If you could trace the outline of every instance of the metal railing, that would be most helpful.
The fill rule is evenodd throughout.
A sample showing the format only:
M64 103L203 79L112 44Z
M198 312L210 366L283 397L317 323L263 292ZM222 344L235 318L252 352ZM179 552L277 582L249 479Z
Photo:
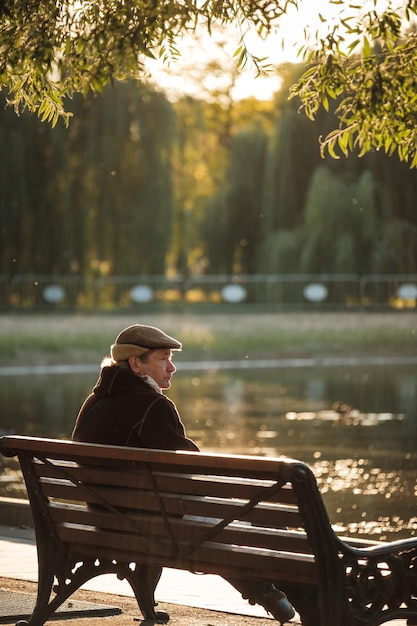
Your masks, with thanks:
M309 308L336 308L345 309L364 308L417 309L417 274L378 274L361 276L353 274L285 274L176 276L150 275L129 275L100 277L96 278L71 275L52 275L18 274L9 279L0 274L0 307L12 310L46 308L56 309L103 308L113 309L151 305L202 305L255 305L276 308L292 307Z

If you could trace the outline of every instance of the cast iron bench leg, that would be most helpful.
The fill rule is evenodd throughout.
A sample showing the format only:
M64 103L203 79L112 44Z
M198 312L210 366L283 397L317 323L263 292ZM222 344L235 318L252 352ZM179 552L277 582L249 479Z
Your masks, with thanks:
M163 624L169 621L169 614L164 611L155 611L156 604L154 595L155 589L162 573L162 567L151 565L140 565L136 564L136 567L132 574L126 577L133 590L139 606L145 620L150 623Z

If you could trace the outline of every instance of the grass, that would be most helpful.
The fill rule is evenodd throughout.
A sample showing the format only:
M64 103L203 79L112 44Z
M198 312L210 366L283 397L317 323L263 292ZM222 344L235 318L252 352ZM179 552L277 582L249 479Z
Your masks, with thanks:
M56 314L0 315L0 364L65 363L95 363L109 352L109 348L120 330L133 323L156 325L183 342L183 353L180 358L184 360L216 359L271 358L302 356L371 356L417 356L417 315L411 312L393 313L318 313L298 313L180 314L106 315Z

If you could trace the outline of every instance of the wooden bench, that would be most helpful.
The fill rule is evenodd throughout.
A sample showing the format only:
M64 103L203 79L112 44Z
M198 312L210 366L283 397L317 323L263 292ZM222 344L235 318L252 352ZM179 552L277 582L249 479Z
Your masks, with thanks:
M106 573L113 573L130 583L144 617L151 623L162 617L154 608L154 590L141 569L141 563L244 579L260 579L318 588L321 610L321 626L373 626L397 618L409 619L409 624L417 624L417 538L363 547L360 541L341 539L333 532L313 474L307 465L295 460L126 448L31 437L5 436L0 441L2 455L18 456L26 483L33 516L38 552L39 578L37 604L28 624L41 626L66 599L91 578Z

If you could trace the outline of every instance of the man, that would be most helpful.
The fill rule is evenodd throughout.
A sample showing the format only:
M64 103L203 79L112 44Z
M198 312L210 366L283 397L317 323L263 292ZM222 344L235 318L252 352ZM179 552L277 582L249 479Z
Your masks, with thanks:
M186 437L184 427L173 402L162 394L162 390L170 388L172 376L176 369L172 361L172 350L181 350L181 344L158 329L150 326L136 325L127 328L119 334L115 342L111 347L111 356L102 360L100 376L93 391L86 400L80 410L73 433L73 439L80 441L86 441L104 444L165 449L170 450L189 450L198 451L197 445Z
M176 370L172 360L172 350L181 350L182 344L156 327L137 324L124 329L111 347L111 355L103 360L100 375L96 385L80 409L72 436L74 440L104 444L172 450L199 450L198 446L186 436L184 427L174 403L161 392L171 386L172 375ZM252 604L260 604L277 620L283 623L294 617L294 610L284 594L267 581L242 581L229 579L230 583ZM155 588L161 574L161 569L149 568L149 574L153 579Z

